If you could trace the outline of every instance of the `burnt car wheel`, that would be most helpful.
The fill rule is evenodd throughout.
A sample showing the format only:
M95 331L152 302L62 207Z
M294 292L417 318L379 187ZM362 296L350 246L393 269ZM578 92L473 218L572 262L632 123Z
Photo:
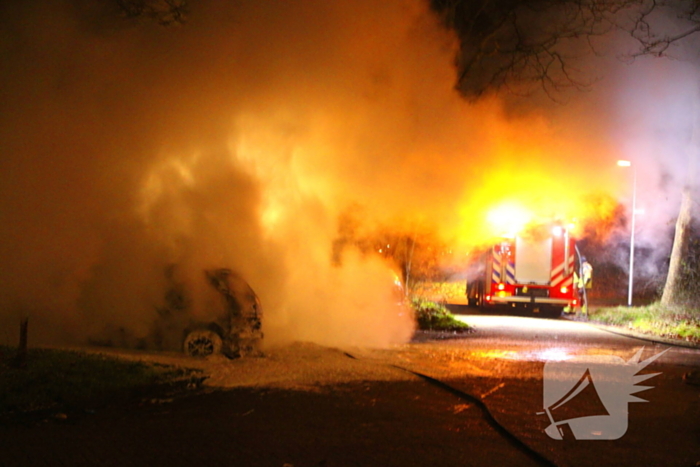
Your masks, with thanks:
M204 329L200 330L195 330L188 333L184 342L184 351L189 355L195 357L205 357L214 354L221 353L222 347L222 339L216 332L209 330Z

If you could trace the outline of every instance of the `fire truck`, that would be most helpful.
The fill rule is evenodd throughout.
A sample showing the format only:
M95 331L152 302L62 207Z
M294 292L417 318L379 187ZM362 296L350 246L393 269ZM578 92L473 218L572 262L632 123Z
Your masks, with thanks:
M467 276L467 299L469 304L484 309L503 307L519 308L549 315L559 315L565 307L575 308L580 300L574 282L576 244L568 229L561 225L554 224L532 228L520 234L503 238L479 253Z

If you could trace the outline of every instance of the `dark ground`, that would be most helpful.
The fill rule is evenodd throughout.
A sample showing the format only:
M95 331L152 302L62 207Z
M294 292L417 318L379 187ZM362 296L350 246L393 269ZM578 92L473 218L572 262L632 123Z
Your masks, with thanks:
M311 391L272 389L235 389L187 397L167 403L120 406L101 410L93 415L43 422L33 426L0 427L0 466L64 465L68 466L183 465L278 466L410 466L441 465L450 466L493 465L516 466L538 465L507 442L487 425L479 411L428 383L419 380L412 382L359 382Z
M420 379L409 381L361 381L311 389L236 388L180 397L127 402L96 409L94 413L69 413L65 419L55 418L24 424L0 427L0 466L160 466L222 465L239 466L488 466L558 465L563 466L629 466L648 465L693 466L700 457L700 390L682 383L679 376L688 368L680 367L654 380L655 388L646 395L650 404L631 404L629 432L617 441L554 441L542 434L548 421L534 412L541 400L541 381L497 378L464 378L446 382L462 390L481 396L499 421L520 439L554 463L540 462L515 446L486 422L482 412L472 403ZM490 389L499 389L488 396Z

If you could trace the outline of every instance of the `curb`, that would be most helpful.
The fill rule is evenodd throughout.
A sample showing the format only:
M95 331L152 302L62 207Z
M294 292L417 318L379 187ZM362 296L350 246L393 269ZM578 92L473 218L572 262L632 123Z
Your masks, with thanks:
M651 335L623 328L624 327L613 326L602 324L592 321L583 321L569 317L563 317L570 321L582 323L613 334L659 344L669 345L674 346L700 350L700 343L696 342Z

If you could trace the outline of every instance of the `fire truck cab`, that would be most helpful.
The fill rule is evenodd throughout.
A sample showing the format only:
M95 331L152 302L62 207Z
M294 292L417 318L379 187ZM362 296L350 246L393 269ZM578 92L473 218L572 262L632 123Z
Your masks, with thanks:
M506 307L528 309L533 312L559 316L565 307L575 308L578 304L578 295L574 285L575 257L575 241L566 228L560 225L551 225L528 229L525 233L502 239L488 247L479 254L468 275L466 292L468 304L484 309Z

